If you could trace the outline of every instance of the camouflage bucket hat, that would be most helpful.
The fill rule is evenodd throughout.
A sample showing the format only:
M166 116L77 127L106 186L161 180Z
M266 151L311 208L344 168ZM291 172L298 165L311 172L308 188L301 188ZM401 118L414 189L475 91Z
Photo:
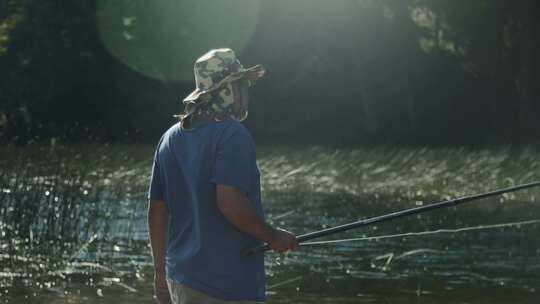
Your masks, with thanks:
M230 82L244 78L251 82L253 82L264 75L265 71L263 65L258 65L245 69L236 57L234 51L228 48L212 49L195 61L194 69L196 88L191 94L186 97L183 101L186 106L190 104L196 104L202 99L201 97L218 89Z

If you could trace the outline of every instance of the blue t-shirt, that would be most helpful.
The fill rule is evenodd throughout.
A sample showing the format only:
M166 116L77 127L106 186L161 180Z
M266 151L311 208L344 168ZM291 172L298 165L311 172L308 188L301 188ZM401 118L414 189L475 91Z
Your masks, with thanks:
M245 256L240 253L243 249L261 244L261 242L238 230L227 220L217 207L216 200L216 184L230 185L243 190L259 215L264 218L260 195L260 177L256 162L255 147L251 136L240 122L230 121L213 122L192 130L181 129L180 124L173 125L162 137L156 151L149 194L150 200L161 200L165 202L169 211L169 222L167 242L166 267L167 278L214 297L228 301L242 300L265 301L265 278L263 254Z

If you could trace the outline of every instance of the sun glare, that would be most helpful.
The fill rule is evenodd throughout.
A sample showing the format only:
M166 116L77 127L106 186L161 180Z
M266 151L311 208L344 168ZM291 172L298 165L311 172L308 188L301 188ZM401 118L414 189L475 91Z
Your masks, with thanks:
M223 1L201 0L173 0L147 1L140 0L130 1L126 0L112 1L99 0L98 4L97 19L100 35L106 48L116 57L130 68L147 76L167 82L178 81L191 81L193 77L192 64L197 57L209 49L219 47L230 47L239 52L248 44L255 29L259 13L259 0L231 0Z

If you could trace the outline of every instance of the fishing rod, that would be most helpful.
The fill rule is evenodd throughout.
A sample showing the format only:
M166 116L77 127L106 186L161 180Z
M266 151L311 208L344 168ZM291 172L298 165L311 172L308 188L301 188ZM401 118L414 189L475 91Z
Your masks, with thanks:
M471 195L418 207L399 211L350 223L313 232L301 235L297 237L298 244L300 243L317 238L334 234L357 228L366 226L387 221L394 219L442 208L454 206L464 203L478 200L507 193L513 192L537 186L540 186L540 181L537 181L529 183L484 193ZM266 251L270 249L270 245L267 244L247 249L242 252L245 255L250 255Z

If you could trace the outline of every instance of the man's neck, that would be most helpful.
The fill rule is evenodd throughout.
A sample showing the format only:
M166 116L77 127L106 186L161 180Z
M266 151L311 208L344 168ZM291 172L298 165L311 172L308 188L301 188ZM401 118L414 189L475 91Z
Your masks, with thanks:
M203 114L194 114L192 115L184 121L182 123L182 127L185 129L194 129L205 125L209 123L225 120L229 118L219 115L215 113L210 114L206 114L202 113Z

